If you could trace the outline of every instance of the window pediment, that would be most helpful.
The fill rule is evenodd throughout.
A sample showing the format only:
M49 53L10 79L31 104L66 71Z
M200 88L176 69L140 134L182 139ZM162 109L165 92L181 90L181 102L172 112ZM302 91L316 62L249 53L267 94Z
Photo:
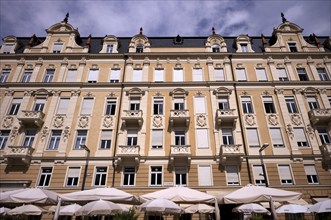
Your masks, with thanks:
M302 94L306 95L304 96L309 95L317 95L318 94L318 90L312 87L309 87L305 88L302 92Z
M142 89L137 88L134 88L130 89L130 90L126 92L126 95L130 97L131 98L136 98L134 97L138 98L142 97L145 93L145 91L140 90Z
M186 96L188 95L188 91L185 90L181 88L178 88L174 89L174 90L170 92L170 95L174 97L179 96Z
M15 36L11 35L4 37L3 40L5 43L16 43L17 42L17 38Z
M302 33L303 31L303 29L297 25L293 23L289 22L286 22L281 24L276 28L274 29L274 33L280 32L281 33Z
M67 23L63 22L52 25L52 26L45 31L49 34L61 34L65 33L69 34L73 33L79 35L78 29L74 29L73 26Z
M47 90L42 88L43 89L39 89L33 92L32 95L35 96L45 96L43 97L47 96L51 96L53 94L51 92Z
M214 96L215 95L218 96L222 96L226 95L229 96L232 92L233 91L229 89L224 87L220 87L216 89L213 91Z

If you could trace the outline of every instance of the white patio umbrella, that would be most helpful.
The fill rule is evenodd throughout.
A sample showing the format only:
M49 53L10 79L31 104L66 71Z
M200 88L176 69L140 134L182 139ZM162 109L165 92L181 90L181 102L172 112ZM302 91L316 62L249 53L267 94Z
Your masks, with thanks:
M82 206L77 204L69 204L71 205L62 206L60 207L59 214L61 216L74 216L75 214Z
M150 201L148 201L139 206L138 205L138 210L141 211L157 213L166 214L178 214L182 212L183 212L182 208L180 207L175 203L167 199L162 198L158 198Z
M195 204L191 205L186 208L185 208L184 212L187 213L214 213L215 211L215 207L204 204Z
M276 213L305 213L309 212L307 207L302 205L292 204L285 204L287 205L282 205L282 206L276 209Z
M323 213L330 212L331 214L331 199L327 199L327 200L322 201L315 204L309 207L308 209L310 212Z
M48 204L57 204L58 196L58 194L54 192L45 189L39 188L27 188L22 190L22 189L5 192L4 194L6 194L1 197L0 203L29 203Z
M90 202L83 206L79 209L76 211L76 215L78 216L82 216L91 215L89 216L98 215L110 215L123 212L127 212L129 211L128 209L124 207L109 201L106 201L101 199L99 200Z
M46 210L34 205L28 204L29 205L24 205L14 208L7 212L8 215L40 215L48 212Z
M250 213L263 213L270 214L270 213L267 209L260 205L255 203L247 203L249 204L244 204L236 207L232 209L233 212Z
M10 209L5 207L1 207L0 210L0 215L4 215L10 210L12 209Z

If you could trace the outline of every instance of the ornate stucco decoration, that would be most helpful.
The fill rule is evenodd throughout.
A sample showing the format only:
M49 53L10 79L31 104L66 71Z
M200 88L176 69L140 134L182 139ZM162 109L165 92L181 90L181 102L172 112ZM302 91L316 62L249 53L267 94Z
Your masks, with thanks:
M218 96L222 96L226 95L227 96L231 95L232 91L232 90L229 89L224 87L220 87L216 89L213 91L214 96L215 95Z
M89 92L83 97L87 97L90 98L94 97L92 93L90 92Z
M112 125L113 127L113 117L109 115L105 116L105 117L103 121L103 126L107 128L111 127Z
M63 134L63 140L66 141L70 135L71 134L70 131L70 127L68 126L66 126L62 134Z
M4 128L8 128L12 126L14 119L12 116L6 116L3 121L2 127L3 126Z
M41 137L42 143L45 139L46 137L47 139L47 135L48 137L50 130L48 129L50 128L46 126L44 127L43 128L41 132Z
M302 120L300 115L298 114L292 114L291 116L291 120L293 124L297 126L302 124Z
M81 117L80 117L78 125L79 127L83 128L87 127L89 122L89 118L87 116L83 116Z
M314 139L314 129L312 128L310 124L309 123L306 127L306 132L308 136L312 139Z
M277 115L273 114L269 114L271 115L268 115L268 120L269 124L273 125L274 126L278 125L279 124Z
M255 116L251 114L247 114L246 116L245 114L245 119L246 123L250 126L252 126L256 124L255 117Z
M294 131L292 125L288 124L286 126L286 131L289 137L293 140L294 136Z
M14 92L13 90L5 90L5 96L13 96Z
M53 126L57 128L59 128L63 126L64 120L64 116L56 116L54 120L54 122Z
M206 115L201 114L196 117L196 122L197 126L204 127L207 125L207 120Z
M81 91L79 90L75 90L71 91L71 96L79 96Z
M162 125L163 127L163 120L161 116L157 115L153 117L153 126L157 128L161 127Z
M275 88L275 90L274 90L276 94L282 94L280 95L284 94L284 89L281 89Z
M14 139L15 139L19 132L19 127L15 126L11 131L10 136L10 140L12 143Z

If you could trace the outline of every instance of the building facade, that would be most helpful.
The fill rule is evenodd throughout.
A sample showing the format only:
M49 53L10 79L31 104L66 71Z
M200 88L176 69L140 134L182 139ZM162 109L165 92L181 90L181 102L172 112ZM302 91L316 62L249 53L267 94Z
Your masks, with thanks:
M331 195L331 138L331 37L303 36L301 27L286 20L275 28L271 36L250 37L246 34L235 37L224 37L212 30L211 35L203 37L149 37L143 34L143 30L133 37L117 37L113 35L102 37L81 37L77 29L65 20L48 28L46 37L5 37L0 51L1 67L0 169L0 190L28 187L43 187L62 193L97 187L111 186L138 195L172 186L186 186L216 195L232 191L250 183L301 192L308 203Z

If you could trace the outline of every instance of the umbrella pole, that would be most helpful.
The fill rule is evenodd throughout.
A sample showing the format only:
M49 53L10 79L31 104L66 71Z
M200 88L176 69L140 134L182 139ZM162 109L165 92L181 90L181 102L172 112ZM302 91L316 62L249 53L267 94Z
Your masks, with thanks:
M271 195L270 197L269 204L272 217L273 220L277 220L277 215L275 210L274 203Z
M58 197L58 201L54 215L53 220L58 220L60 209L61 203L61 199L62 198Z

